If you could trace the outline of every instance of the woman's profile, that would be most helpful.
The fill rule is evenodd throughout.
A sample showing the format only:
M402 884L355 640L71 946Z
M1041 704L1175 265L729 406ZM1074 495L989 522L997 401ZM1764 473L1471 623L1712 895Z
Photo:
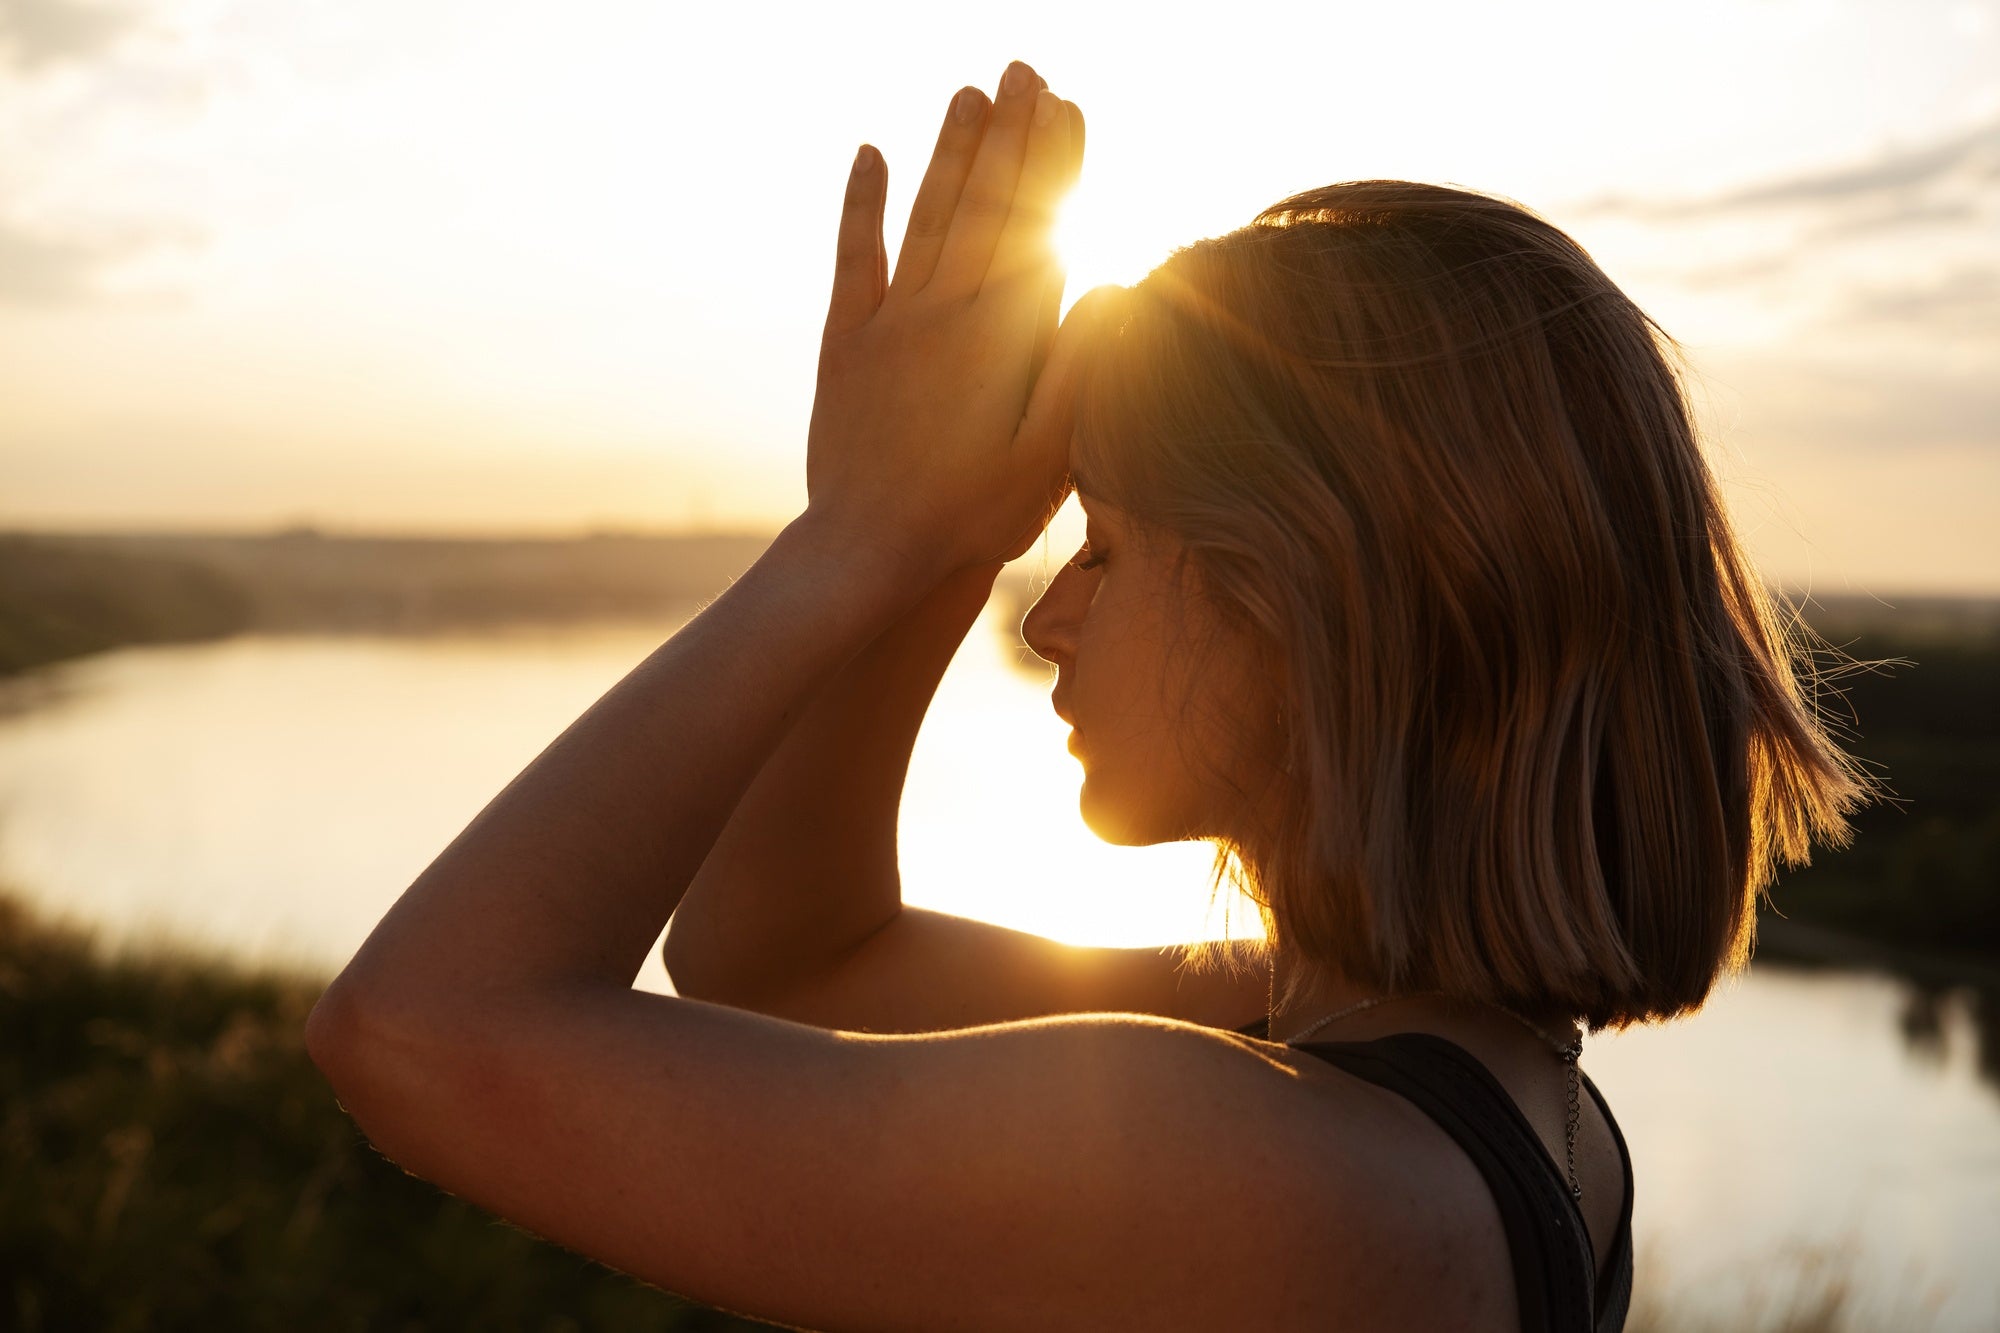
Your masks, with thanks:
M953 97L894 261L881 238L887 166L864 146L848 182L808 447L808 504L751 569L558 737L411 885L314 1011L309 1048L366 1134L405 1168L576 1251L700 1301L789 1326L826 1330L1619 1329L1632 1285L1632 1164L1612 1111L1577 1060L1583 1033L1688 1014L1751 949L1756 898L1779 864L1841 837L1866 784L1817 724L1793 640L1734 539L1660 332L1570 239L1510 202L1393 180L1339 184L1284 200L1238 231L1182 249L1135 287L1089 293L1062 322L1050 213L1082 166L1082 114L1016 63L991 99L971 88ZM1266 939L1179 950L1083 948L902 905L895 832L906 762L934 689L1006 561L1025 552L1073 488L1089 535L1023 622L1083 768L1082 817L1111 843L1204 840L1262 913ZM632 980L668 918L667 961L679 999L632 990Z

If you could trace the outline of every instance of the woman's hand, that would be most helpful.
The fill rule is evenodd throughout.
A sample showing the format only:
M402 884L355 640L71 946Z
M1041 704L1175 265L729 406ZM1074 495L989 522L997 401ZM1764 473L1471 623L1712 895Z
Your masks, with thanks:
M992 105L976 88L955 96L917 197L892 280L881 236L887 168L872 146L859 150L848 184L808 445L808 518L824 530L867 546L927 586L968 565L1008 559L1029 546L1068 490L1067 430L1021 429L1039 362L1048 351L1063 281L1050 236L1055 206L1081 169L1082 113L1047 90L1028 65L1011 64Z

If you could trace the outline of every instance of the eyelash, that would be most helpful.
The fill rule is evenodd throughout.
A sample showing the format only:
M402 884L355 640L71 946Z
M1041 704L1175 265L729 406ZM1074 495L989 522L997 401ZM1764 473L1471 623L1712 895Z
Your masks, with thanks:
M1086 571L1096 568L1105 562L1106 557L1100 554L1088 554L1088 548L1079 553L1069 564L1081 571Z

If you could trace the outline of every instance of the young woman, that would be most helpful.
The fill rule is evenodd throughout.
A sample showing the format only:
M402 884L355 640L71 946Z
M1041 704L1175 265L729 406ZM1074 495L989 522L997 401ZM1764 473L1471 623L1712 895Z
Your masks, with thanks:
M835 1330L1617 1329L1631 1282L1631 1164L1608 1107L1576 1063L1581 1031L1685 1014L1750 950L1753 901L1779 859L1838 836L1862 786L1802 701L1790 644L1735 544L1654 329L1571 241L1509 203L1393 181L1329 187L1176 255L1132 291L1090 294L1053 337L1060 283L1047 239L1051 207L1080 169L1082 117L1017 63L991 101L970 88L953 99L892 274L881 238L885 164L864 146L849 181L808 450L809 505L750 570L552 743L411 886L315 1010L310 1049L365 1132L406 1168L575 1250L699 1300L793 1326ZM1084 769L1083 817L1114 843L1203 838L1263 909L1268 936L1200 969L1175 951L1083 949L900 905L894 824L906 759L933 688L1005 560L1025 552L1074 479L1089 537L1025 621ZM629 988L669 914L675 999Z

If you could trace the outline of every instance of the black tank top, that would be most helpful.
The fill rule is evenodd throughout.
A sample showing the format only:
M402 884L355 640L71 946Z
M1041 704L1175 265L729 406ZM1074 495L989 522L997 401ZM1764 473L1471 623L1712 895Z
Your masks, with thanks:
M1410 1031L1367 1041L1297 1043L1297 1048L1401 1096L1427 1114L1456 1141L1482 1174L1501 1214L1511 1254L1522 1333L1617 1333L1624 1328L1633 1282L1631 1223L1633 1182L1631 1162L1623 1135L1597 1087L1585 1073L1580 1078L1611 1129L1623 1167L1623 1202L1603 1285L1599 1287L1591 1238L1566 1182L1514 1101L1488 1069L1460 1045L1431 1034ZM1264 1038L1262 1020L1238 1031Z

